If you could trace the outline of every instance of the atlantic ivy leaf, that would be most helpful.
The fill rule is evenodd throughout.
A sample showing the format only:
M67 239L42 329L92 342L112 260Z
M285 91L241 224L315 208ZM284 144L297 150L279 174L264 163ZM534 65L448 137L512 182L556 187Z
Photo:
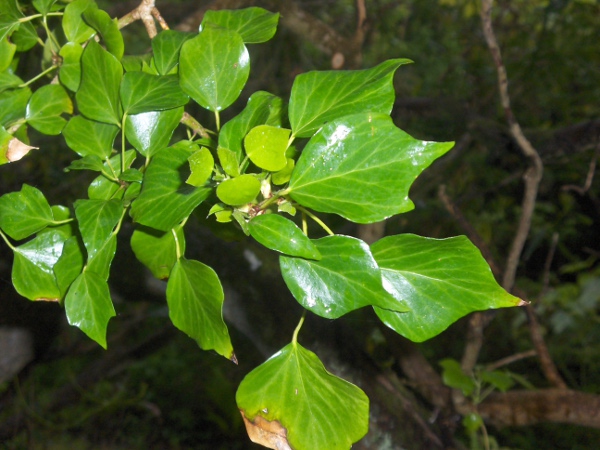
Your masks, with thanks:
M260 192L261 184L259 180L254 175L246 174L235 178L228 179L219 184L216 190L217 197L224 203L230 205L241 205L252 202Z
M128 116L126 121L125 130L125 134L128 141L144 156L148 158L152 156L169 145L170 140L175 129L178 125L183 115L183 107L160 111L152 111Z
M274 250L287 255L316 260L321 259L321 255L316 246L293 222L277 214L263 214L255 217L249 222L249 230L252 237L267 248Z
M80 44L69 42L60 49L59 54L62 58L62 63L59 70L59 78L62 84L70 90L74 92L78 90L81 80L81 56L83 52L83 48Z
M239 96L249 76L250 64L249 55L241 37L238 33L225 29L207 25L196 37L185 42L181 49L179 65L180 84L184 92L203 107L213 111L220 111L231 105Z
M297 301L305 308L322 317L334 319L356 309L370 305L375 305L396 311L408 311L406 304L394 299L383 287L381 273L366 243L353 237L335 235L312 241L322 256L318 261L280 255L280 264L282 275L286 284Z
M63 234L57 231L52 231L40 235L24 244L15 248L12 275L12 281L16 291L21 295L31 300L54 301L60 301L61 293L57 284L53 269L62 253L64 244L66 239Z
M409 234L384 237L372 245L372 252L381 269L386 289L399 301L407 304L411 308L410 312L399 314L392 311L375 308L376 313L385 324L400 334L415 342L422 342L440 333L457 320L474 311L522 305L522 301L508 293L497 284L488 265L477 248L464 236L438 240Z
M0 73L3 73L10 65L13 60L14 55L16 50L16 45L7 40L9 39L5 38L0 41Z
M149 269L156 278L161 279L168 279L172 268L177 260L177 246L179 246L180 253L184 255L186 244L184 232L182 227L176 227L175 229L165 232L159 231L148 227L138 226L134 231L131 238L131 247L137 259ZM174 230L176 230L177 242L175 239Z
M64 302L66 315L70 325L80 328L85 334L104 348L107 349L106 334L109 320L116 315L107 282L96 273L89 271L83 271L75 280L71 285L69 289Z
M287 164L285 153L288 147L291 130L267 125L259 125L251 130L246 136L244 140L244 147L249 158L257 167L272 172L276 172L283 169Z
M18 29L21 23L19 19L25 17L18 7L16 1L10 0L0 0L0 41L11 35L14 31Z
M25 118L32 127L44 134L49 135L59 135L67 122L62 116L62 114L73 114L73 105L69 96L62 86L55 84L50 84L41 87L32 95L27 106Z
M31 22L23 22L12 34L10 39L16 46L16 50L19 52L25 52L31 49L38 43L39 37L35 28Z
M390 216L411 210L414 206L408 195L410 187L419 174L435 160L451 148L454 143L441 143L416 140L395 126L390 117L383 114L362 113L329 122L309 141L298 160L289 184L290 196L301 205L323 212L335 213L351 221L359 223L370 223L380 221Z
M23 84L23 80L17 76L7 71L0 73L0 94L4 92L5 90L17 88L19 85Z
M286 158L286 166L282 169L272 174L271 180L274 185L281 185L285 184L289 182L292 174L295 167L295 160L291 158Z
M270 40L274 35L276 31L279 18L279 13L272 13L260 7L250 7L237 10L208 10L205 14L200 29L209 24L214 25L234 31L240 34L244 43L261 43Z
M80 44L86 41L96 33L96 30L86 24L83 19L82 14L88 9L97 9L96 1L91 0L75 0L69 3L65 9L62 22L63 30L68 41L78 44Z
M102 159L108 158L112 154L114 141L119 131L119 127L113 124L104 123L87 119L82 116L78 115L71 118L63 130L63 135L68 146L74 151L83 157L90 155L98 156Z
M194 186L202 186L206 184L213 172L214 168L214 159L209 149L203 146L200 150L192 154L188 159L190 166L191 173L186 182L187 183Z
M85 200L80 199L74 203L75 212L84 244L88 255L88 263L103 248L106 242L112 235L114 229L122 215L123 209L121 201L116 199L106 201L93 199Z
M0 94L0 126L5 126L5 127L13 121L24 118L27 104L32 94L30 88L26 87L23 88L7 90L1 93Z
M137 114L145 112L177 108L186 104L189 99L187 95L183 93L179 85L178 77L174 75L157 76L142 72L128 72L123 77L120 89L120 96L125 114Z
M64 171L75 170L90 170L100 172L102 172L104 168L103 162L98 156L94 155L87 155L81 159L73 161Z
M181 48L184 42L195 36L196 34L174 30L163 30L155 36L151 43L154 55L154 61L158 72L162 75L168 74L178 63Z
M124 51L124 44L123 37L119 29L118 23L118 19L111 19L107 12L96 8L87 8L82 15L86 23L96 30L100 33L107 50L119 60L123 57Z
M117 180L121 175L121 155L120 153L105 161L103 165L103 174L94 179L88 188L88 197L91 199L105 200L118 199L123 199L125 192L125 186ZM136 158L136 153L133 149L125 152L125 169L128 170ZM109 178L104 174L113 175Z
M57 0L33 0L33 2L32 3L36 10L42 14L45 15L52 11L53 10L52 6L56 3Z
M171 271L167 286L166 296L169 308L169 315L174 325L197 342L200 347L205 350L214 350L226 358L236 360L227 327L223 321L222 310L224 295L222 287L218 277L214 270L198 261L181 258L176 262Z
M242 144L245 137L250 130L259 125L265 124L275 126L280 125L280 120L276 117L282 108L282 99L265 91L257 91L249 99L247 104L243 111L224 125L219 133L218 150L223 168L228 175L233 176L240 176L240 165L245 156ZM223 159L220 154L228 155Z
M54 221L52 211L43 193L39 190L26 184L23 184L21 191L4 194L0 198L0 228L13 239L20 240L25 238L43 229Z
M93 257L88 257L86 265L86 270L95 273L103 279L108 281L110 273L110 267L116 253L117 245L117 236L113 232L101 245L97 250Z
M76 94L77 104L82 114L92 120L120 125L121 121L122 111L119 94L119 89L123 73L123 67L115 56L105 50L92 39L86 47L81 57L82 69L82 76L80 86Z
M345 71L338 70L332 71L314 71L299 75L295 78L290 96L289 111L289 117L294 136L301 137L309 137L324 124L340 117L365 112L390 114L395 98L393 83L394 73L399 66L413 62L407 59L391 59L367 70Z
M184 182L190 174L188 159L191 154L199 150L198 145L187 141L180 141L174 145L159 152L155 155L147 168L139 197L131 205L131 215L136 222L163 231L168 231L181 222L184 218L188 217L197 206L208 197L213 189L206 187L194 187Z
M236 402L242 413L251 440L266 445L268 441L261 441L255 437L269 435L268 430L276 430L269 447L276 448L347 450L367 433L369 424L369 400L365 393L358 387L328 372L315 354L296 343L290 343L261 365L256 368L243 379L236 393Z
M84 267L85 259L85 249L77 236L72 236L65 241L60 257L53 267L54 276L60 293L60 298L64 299L70 285L79 275Z

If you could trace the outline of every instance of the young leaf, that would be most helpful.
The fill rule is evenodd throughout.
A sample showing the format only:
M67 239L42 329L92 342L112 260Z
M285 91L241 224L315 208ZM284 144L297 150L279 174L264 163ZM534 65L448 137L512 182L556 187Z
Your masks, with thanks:
M234 178L228 179L219 184L216 191L217 197L224 203L230 205L241 205L252 202L260 192L261 184L259 180L253 175L247 174Z
M246 136L244 140L244 145L249 159L258 167L272 172L276 172L286 167L287 161L285 154L287 148L291 130L265 125L259 125L251 130Z
M157 76L142 72L129 72L125 74L121 83L120 94L123 107L126 114L137 114L145 112L170 109L185 105L189 100L188 96L184 94L179 85L178 77L174 75Z
M75 280L71 285L65 299L65 310L69 325L79 327L85 334L104 348L107 349L106 334L107 328L110 318L116 315L110 294L107 282L96 273L89 271L83 271Z
M454 143L437 143L416 140L395 126L390 117L382 114L362 113L328 122L309 142L304 149L292 174L289 187L291 197L300 204L322 212L336 213L349 220L359 223L370 223L380 221L395 214L411 210L414 206L408 196L409 188L418 175L436 159L448 151Z
M115 199L106 201L102 200L91 199L89 200L79 200L74 203L75 212L84 244L88 254L88 262L95 257L98 252L105 246L106 242L111 236L115 227L119 221L123 212L122 201Z
M178 63L181 47L184 42L194 37L194 33L188 33L175 30L164 30L157 34L151 43L154 55L154 59L157 70L162 75L168 74Z
M5 194L0 197L0 228L7 234L14 239L19 240L23 239L41 230L54 221L52 211L47 201L42 192L37 189L26 184L23 184L21 191Z
M172 268L177 261L177 245L179 245L181 255L185 252L185 236L182 227L176 227L177 242L173 234L173 230L163 232L147 227L140 226L135 229L131 238L131 247L137 259L149 269L156 278L161 279L168 279Z
M318 261L309 260L284 256L280 256L280 264L282 275L286 284L298 302L305 308L316 314L326 318L334 319L356 309L370 305L375 305L396 311L408 311L403 301L397 301L383 289L381 273L367 245L362 241L353 237L334 235L313 241L323 258Z
M78 115L71 118L63 130L63 135L69 147L81 156L95 155L103 159L107 158L111 155L115 138L118 133L119 129L118 125L104 123L87 119L82 116Z
M208 24L214 25L234 31L240 34L244 43L261 43L270 40L275 34L279 17L279 13L272 13L262 8L256 7L250 7L245 9L235 10L222 10L216 11L210 10L206 11L201 25L201 29Z
M200 149L196 144L186 141L181 141L174 145L157 153L147 168L139 197L132 203L131 214L135 222L163 231L168 231L180 223L184 218L188 217L197 206L208 197L213 189L206 187L194 187L185 183L185 179L189 176L189 166L188 159L190 155Z
M59 54L62 58L62 63L59 72L59 78L62 84L70 90L76 92L79 87L81 79L81 56L83 52L83 47L79 44L73 42L69 42L60 49Z
M277 214L264 214L254 217L249 223L249 231L253 238L266 247L287 255L310 259L321 260L321 255L316 246L293 222Z
M123 73L123 68L117 58L102 48L99 44L92 40L85 49L81 57L82 67L82 75L80 87L76 94L77 103L81 113L90 119L113 124L120 125L121 121L122 111L119 94L119 89Z
M455 389L460 389L465 396L468 396L472 394L476 387L474 379L465 374L457 361L452 359L443 359L440 363L443 369L442 374L442 378L445 385Z
M54 274L53 269L62 253L65 240L64 235L57 231L52 231L40 235L15 249L12 276L13 285L19 294L31 300L60 301L61 295Z
M203 186L209 179L212 174L214 167L214 159L209 149L204 147L192 154L188 159L190 166L191 173L186 182L187 183L194 186Z
M69 3L65 9L62 24L65 35L69 41L78 44L80 44L86 41L96 33L96 31L85 23L82 17L82 13L88 9L98 9L94 0L74 0L73 2Z
M232 31L212 26L205 26L198 36L185 42L181 49L179 66L180 83L183 90L200 105L212 111L220 111L231 105L238 97L248 78L250 67L249 55L240 35Z
M440 333L457 320L470 312L504 307L519 306L522 301L508 293L497 284L487 264L476 247L464 236L438 240L409 234L384 237L372 245L372 252L381 269L386 289L398 300L408 304L412 311L398 315L392 311L375 308L376 313L385 324L400 334L415 342L422 342Z
M183 114L183 107L159 111L152 111L128 116L125 125L125 134L128 141L144 156L148 158L151 157L159 151L167 147L174 131L180 122Z
M289 117L294 136L301 137L309 137L324 124L344 116L366 112L390 114L395 98L394 88L392 83L395 70L400 66L412 62L407 59L395 59L386 61L370 69L353 71L315 71L299 75L295 78L290 96L289 111Z
M224 299L224 293L217 274L209 267L197 261L181 258L175 264L171 271L166 292L169 309L169 315L174 325L196 341L201 348L207 350L212 349L221 355L229 359L234 359L233 349L227 328L222 317L222 307Z
M117 19L111 19L109 15L105 11L95 8L87 8L82 15L85 21L102 35L103 40L107 50L119 60L123 57L124 49L124 44L122 35L119 28Z
M236 393L236 402L242 413L251 440L271 448L347 450L367 433L369 418L369 400L361 389L350 383L329 373L315 354L296 343L290 343L264 363L256 368L243 379ZM272 440L264 440L269 430L277 430Z
M26 111L26 120L32 127L44 134L51 135L59 135L67 122L61 115L65 113L72 114L73 110L73 105L69 96L61 85L51 84L43 86L34 93L30 99Z
M295 163L294 159L290 158L286 158L286 166L282 169L272 174L271 180L274 185L282 185L287 183L291 178L291 176L295 167Z

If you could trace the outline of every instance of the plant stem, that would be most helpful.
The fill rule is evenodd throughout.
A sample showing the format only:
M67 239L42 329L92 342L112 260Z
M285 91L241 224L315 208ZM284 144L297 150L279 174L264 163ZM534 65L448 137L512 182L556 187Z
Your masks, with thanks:
M195 133L200 135L201 137L206 139L210 139L209 133L197 120L188 113L184 112L180 122L185 125L189 128Z
M304 310L301 318L298 324L295 329L293 334L292 343L295 346L297 344L297 340L298 334L304 322L306 315L306 310Z
M215 111L216 131L220 131L220 116L219 111Z
M73 220L74 222L74 218L69 218L67 219L66 219L58 221L54 221L53 220L52 225L60 225L72 222Z
M26 87L52 71L58 68L58 66L57 65L53 65L48 68L33 78L26 82L18 86L18 88L22 88Z
M0 229L0 235L7 245L13 252L16 251L16 248L12 245L8 239L8 238Z
M174 227L173 229L172 227L171 232L174 238L176 246L176 256L177 262L181 257L181 251L179 242L177 234L177 232Z
M127 113L124 113L122 120L121 131L122 137L121 142L122 140L121 151L121 174L126 171L125 170L125 150L126 146L125 141L125 128L127 116Z
M307 215L318 224L331 236L335 234L323 221L309 211L303 207L299 205L296 205L296 208L302 212Z
M306 218L306 214L303 210L302 213L302 230L303 232L307 237L308 233L308 226Z

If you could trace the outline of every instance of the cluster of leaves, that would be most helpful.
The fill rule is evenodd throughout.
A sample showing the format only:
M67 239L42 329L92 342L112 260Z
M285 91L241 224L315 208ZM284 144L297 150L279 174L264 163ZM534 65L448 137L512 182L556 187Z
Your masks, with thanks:
M210 221L232 223L266 247L280 253L281 274L294 297L306 310L330 320L369 305L386 325L413 341L428 340L471 311L519 305L520 301L499 287L477 249L464 237L436 240L410 234L385 237L371 246L353 237L334 234L314 212L333 213L357 223L372 223L414 208L408 194L411 184L422 171L451 148L453 144L419 141L396 127L389 116L394 100L393 75L406 59L388 60L368 70L306 73L296 77L288 103L267 92L254 92L241 113L221 126L220 112L235 103L250 74L248 45L268 41L276 31L278 16L259 8L206 13L198 33L164 30L151 40L152 53L126 56L119 24L91 0L76 0L65 5L54 0L35 0L29 16L13 0L0 0L0 164L18 161L30 151L28 127L47 135L62 134L69 148L80 156L67 169L97 172L85 199L77 199L71 208L50 204L41 191L29 185L0 197L0 235L14 253L12 280L17 293L31 300L57 301L64 305L67 320L105 348L107 322L116 314L107 284L122 222L131 219L136 226L130 244L138 260L160 279L168 280L166 294L171 322L203 347L231 359L236 359L222 312L224 293L218 276L208 265L185 257L185 224L199 204L206 204ZM237 401L252 439L274 448L283 443L294 448L348 448L368 431L368 399L360 389L328 373L316 355L297 343L301 320L290 344L249 374L238 388ZM39 44L44 47L44 69L36 78L24 82L18 75L19 55ZM214 113L214 130L207 129L183 109L190 101ZM321 239L309 239L307 222L311 218L329 234ZM183 123L189 138L172 143L173 132ZM30 87L40 80L54 80L32 92ZM34 23L44 30L43 42Z

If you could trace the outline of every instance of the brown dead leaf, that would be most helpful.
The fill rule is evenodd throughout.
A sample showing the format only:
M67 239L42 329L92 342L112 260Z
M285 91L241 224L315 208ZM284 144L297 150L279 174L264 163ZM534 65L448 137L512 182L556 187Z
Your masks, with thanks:
M251 421L246 418L243 410L240 410L245 424L248 435L251 441L271 449L280 450L293 450L287 440L287 430L277 420L269 421L258 415Z
M6 157L9 162L14 162L19 160L23 157L28 154L30 150L39 148L37 147L29 146L16 138L12 138L8 144L8 148L6 153Z

